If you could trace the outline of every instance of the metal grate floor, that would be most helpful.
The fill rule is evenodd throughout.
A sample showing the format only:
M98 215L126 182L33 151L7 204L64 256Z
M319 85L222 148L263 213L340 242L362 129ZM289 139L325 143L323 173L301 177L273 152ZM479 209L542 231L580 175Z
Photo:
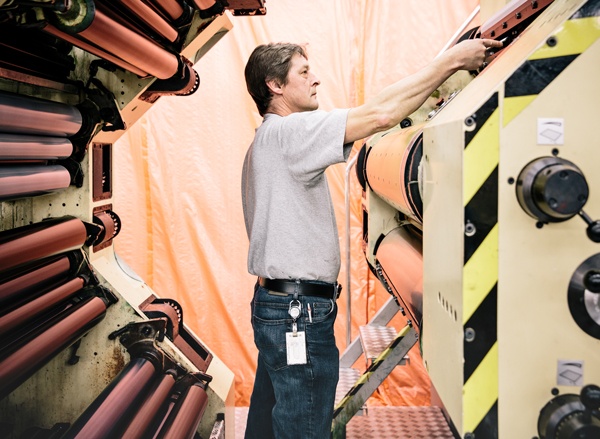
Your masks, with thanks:
M436 407L373 407L366 410L363 416L356 416L347 424L346 439L455 439L450 430L440 409ZM248 407L236 407L236 439L242 439L244 436L246 420L248 411Z

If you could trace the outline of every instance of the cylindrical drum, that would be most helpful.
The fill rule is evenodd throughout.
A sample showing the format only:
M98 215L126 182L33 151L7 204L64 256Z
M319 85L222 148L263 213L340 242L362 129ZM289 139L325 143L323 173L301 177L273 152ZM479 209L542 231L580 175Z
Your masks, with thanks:
M422 124L411 127L389 132L380 138L369 150L366 160L366 177L368 185L377 195L411 219L422 225L422 200L420 186L420 166L422 155Z
M65 217L44 221L31 225L0 232L0 271L7 270L22 264L80 248L85 244L87 233L84 223L76 217Z
M82 126L82 116L79 110L74 106L56 102L4 92L0 92L0 132L61 137L67 137L76 134Z
M0 200L12 199L42 195L55 191L65 189L69 187L71 180L70 174L66 168L60 165L52 165L48 166L40 165L18 165L7 167L0 167Z
M0 161L5 161L10 162L28 160L56 160L68 158L72 153L73 149L73 145L68 139L60 137L37 136L0 133Z

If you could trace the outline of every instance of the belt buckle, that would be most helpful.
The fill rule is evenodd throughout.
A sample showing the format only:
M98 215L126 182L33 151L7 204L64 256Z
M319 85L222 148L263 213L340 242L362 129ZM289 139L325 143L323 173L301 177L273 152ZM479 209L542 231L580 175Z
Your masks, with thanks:
M342 285L336 282L334 285L335 300L337 300L339 297L341 293L342 289Z

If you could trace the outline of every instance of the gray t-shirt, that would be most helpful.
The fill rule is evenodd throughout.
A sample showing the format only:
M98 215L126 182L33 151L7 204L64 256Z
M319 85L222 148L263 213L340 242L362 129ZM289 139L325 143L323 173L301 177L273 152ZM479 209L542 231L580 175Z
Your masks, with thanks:
M249 237L248 271L257 276L275 279L297 279L336 282L340 267L340 254L338 234L333 206L324 170L330 165L346 161L351 149L351 144L343 145L348 109L330 111L315 111L294 113L284 117L273 114L266 114L245 157L242 178L242 198L246 229Z

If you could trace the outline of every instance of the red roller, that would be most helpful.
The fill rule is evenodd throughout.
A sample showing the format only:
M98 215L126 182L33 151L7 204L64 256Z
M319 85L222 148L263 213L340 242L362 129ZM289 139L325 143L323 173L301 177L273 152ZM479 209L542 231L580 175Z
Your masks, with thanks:
M46 194L51 192L65 189L70 186L71 178L70 174L66 168L60 165L50 165L48 166L31 164L31 165L22 164L3 168L0 167L0 200L28 197Z
M87 234L84 223L79 219L71 217L65 217L44 221L31 225L0 232L0 271L9 269L25 263L73 250L81 248L86 240Z
M423 268L422 241L402 227L398 227L387 234L378 247L375 256L382 269L382 273L395 296L399 299L402 306L418 329L422 320L423 309L422 305L423 299Z
M144 395L150 386L151 382L157 371L153 363L145 358L134 358L130 362L93 403L86 410L76 421L63 439L110 439L121 437L120 433L139 405Z
M76 134L82 126L82 115L76 107L61 103L4 92L0 92L0 132L9 133L17 133L33 135L42 135L60 137L67 137Z
M34 318L54 305L66 299L85 286L85 281L78 277L32 300L4 315L0 316L0 337L15 328Z
M198 10L199 10L199 14L201 18L205 19L220 14L224 11L224 6L220 1L210 0L193 0L193 3Z
M71 268L71 264L70 260L66 255L59 259L49 262L44 265L34 267L22 274L14 276L4 282L0 283L0 306L4 306L5 304L14 300L22 293L31 290L35 288L40 289L45 285L61 277L65 277Z
M104 51L108 52L140 70L160 79L168 79L177 73L179 65L179 60L177 56L167 51L151 40L122 25L111 19L101 11L96 9L93 13L90 24L84 29L80 31L73 31L78 38L83 39ZM52 28L47 25L47 31L53 33Z
M175 29L146 4L144 2L137 0L121 0L122 3L145 23L151 28L168 41L173 42L177 41L178 35L177 30Z
M160 379L153 389L151 389L149 398L144 403L136 414L126 431L121 437L124 439L138 439L147 437L146 432L150 426L156 419L161 408L172 392L175 382L175 378L170 374L164 374Z
M0 161L31 160L56 160L68 158L72 154L73 146L69 139L57 137L36 136L0 133Z
M176 0L154 0L151 2L155 5L167 15L174 21L178 20L183 14L184 10L180 3Z
M86 333L104 317L106 306L103 300L96 296L74 306L68 311L68 315L50 327L45 331L22 346L14 352L0 360L0 400L17 387L60 352Z
M79 39L58 29L51 25L47 25L42 29L48 33L66 41L84 50L101 58L109 61L125 70L133 73L141 77L146 77L150 75L146 72L99 48L85 41Z
M215 0L193 0L193 2L198 8L202 10L206 10L214 6L216 2Z
M391 131L380 139L369 151L366 160L366 178L369 185L374 192L389 204L397 209L420 226L422 222L422 204L419 186L419 170L422 153L422 125L416 125L404 129Z
M191 386L181 401L178 402L162 430L159 436L162 439L193 439L203 414L208 402L208 398L205 390L199 383Z

